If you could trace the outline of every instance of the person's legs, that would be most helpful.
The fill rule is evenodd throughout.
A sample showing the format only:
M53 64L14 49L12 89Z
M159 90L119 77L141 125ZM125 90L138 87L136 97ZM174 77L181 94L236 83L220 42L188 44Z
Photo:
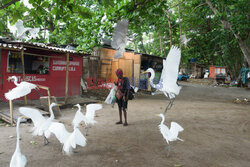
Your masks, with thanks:
M119 115L120 121L116 122L116 124L122 124L122 102L120 99L118 102L117 100L119 111Z
M128 125L127 120L127 107L128 101L123 101L123 106L122 104L123 108L124 118L125 119L124 126L127 126Z
M127 113L125 107L123 110L125 120L124 125L125 126L127 126L128 125L127 120Z
M115 124L122 124L122 109L123 108L119 107L119 113L120 121Z

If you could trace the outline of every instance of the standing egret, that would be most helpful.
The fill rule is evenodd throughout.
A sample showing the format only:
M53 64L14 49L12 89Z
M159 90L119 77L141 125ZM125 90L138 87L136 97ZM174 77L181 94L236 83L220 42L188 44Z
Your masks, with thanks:
M161 124L159 126L160 131L164 138L168 144L168 152L167 157L169 156L170 148L170 142L178 140L183 141L183 140L178 137L179 132L183 131L184 130L179 124L175 122L171 122L171 126L170 129L164 124L165 118L163 114L160 114L156 116L160 116L162 119Z
M175 95L178 95L180 91L181 87L177 85L177 80L179 67L181 55L181 52L179 48L174 46L172 46L166 59L167 60L163 60L163 68L161 76L160 81L158 84L154 84L153 82L155 75L155 73L153 69L151 68L147 69L144 73L148 72L151 73L150 82L153 88L154 88L163 92L165 96L169 98L171 100L165 110L164 115L167 111L167 110L171 108L175 99Z
M51 133L50 132L48 129L52 122L53 122L54 118L54 114L52 109L54 106L58 106L58 104L54 103L52 103L49 108L50 113L50 117L47 119L45 119L39 111L39 110L31 108L25 107L21 107L19 108L19 112L29 118L31 118L34 124L34 126L32 129L33 135L36 136L40 136L44 135L44 144L47 145L48 143L48 138L49 138Z
M55 122L54 122L50 125L49 130L50 132L55 134L56 138L58 139L61 144L63 144L63 148L62 150L68 155L70 155L72 152L73 147L75 149L77 144L83 147L86 145L86 139L82 134L78 128L78 124L74 125L74 131L71 133L68 132L65 127L64 124Z
M27 161L25 156L21 153L20 149L19 140L20 140L19 137L20 139L19 133L19 129L20 123L22 118L20 116L17 121L16 130L17 136L16 149L11 159L10 166L11 167L25 167Z
M17 83L18 80L16 76L12 76L7 79L9 80L13 79L14 80L14 84L17 86L8 92L6 93L5 94L5 98L9 100L13 100L24 96L29 94L33 88L34 89L38 87L34 84L28 82L22 81L24 82Z
M78 126L81 121L84 121L85 124L86 136L88 135L88 126L91 125L95 124L97 122L94 119L95 111L98 110L102 109L102 104L88 104L86 107L86 114L84 115L81 111L81 107L78 103L77 105L74 106L78 107L78 109L72 122L72 123L74 126Z

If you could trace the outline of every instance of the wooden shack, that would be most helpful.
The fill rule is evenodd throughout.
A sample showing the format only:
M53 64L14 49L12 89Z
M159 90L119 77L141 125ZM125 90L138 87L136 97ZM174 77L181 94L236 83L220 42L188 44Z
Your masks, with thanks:
M137 53L136 53L132 50L130 50L126 49L125 53L124 53L122 58L116 59L114 57L116 50L109 46L104 45L106 46L100 47L94 47L92 57L96 57L92 59L97 59L98 56L99 60L99 63L97 67L96 66L97 72L97 77L98 79L102 79L103 81L108 83L116 81L117 79L115 72L118 68L122 69L124 73L124 77L128 77L130 81L131 85L133 85L137 86L139 82L140 77L141 59L141 54Z
M71 50L55 47L44 45L46 44L35 43L4 41L0 41L0 60L1 68L0 74L1 78L0 87L0 98L5 101L4 93L15 87L14 83L6 79L11 76L17 76L19 82L24 80L32 83L45 86L50 88L51 95L57 97L66 97L71 96L80 95L81 91L80 81L82 74L82 60L83 55ZM46 96L47 92L44 90L33 91L26 97L29 99L38 99L42 96Z
M209 78L216 78L216 75L222 73L220 74L225 74L223 75L227 76L226 69L226 67L222 66L209 66Z

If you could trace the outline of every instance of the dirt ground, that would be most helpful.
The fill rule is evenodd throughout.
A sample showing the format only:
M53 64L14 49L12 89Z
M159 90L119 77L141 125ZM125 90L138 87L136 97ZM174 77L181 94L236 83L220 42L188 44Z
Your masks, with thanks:
M103 110L97 112L96 120L99 122L89 130L90 135L87 138L87 144L85 148L78 147L75 153L70 157L62 154L61 149L61 145L52 134L49 145L43 146L43 137L34 137L28 132L33 124L21 124L21 151L27 157L27 167L69 167L81 167L85 166L90 167L153 167L164 167L168 166L173 167L231 167L247 167L250 163L250 104L236 104L232 102L235 97L242 98L246 97L250 100L250 91L243 88L230 88L212 87L183 83L183 87L172 108L166 116L166 124L169 125L171 121L177 122L184 127L184 131L178 136L185 142L178 141L173 144L172 149L168 158L166 157L167 151L166 147L167 145L159 131L158 126L160 124L161 118L154 115L163 112L168 102L164 95L157 95L153 96L138 93L135 100L129 101L128 118L129 126L115 125L118 120L117 105L113 108L105 104ZM5 167L9 166L10 159L15 150L16 138L15 127L10 127L0 126L0 166ZM70 124L76 111L69 108L62 110L63 115L59 120L64 123L69 131L73 131ZM84 127L80 130L84 133Z

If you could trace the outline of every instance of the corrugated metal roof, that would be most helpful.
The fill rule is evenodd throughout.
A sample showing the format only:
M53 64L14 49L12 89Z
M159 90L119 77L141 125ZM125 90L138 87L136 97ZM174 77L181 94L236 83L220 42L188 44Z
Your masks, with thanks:
M52 51L66 53L80 53L73 50L62 48L51 46L45 45L47 44L39 43L24 42L14 41L10 41L8 42L0 43L0 47L2 48L13 49L21 50L23 45L24 50L26 48L32 47L39 48L37 49L42 48L47 49Z
M23 48L12 44L2 43L0 43L0 48L4 48L11 49L21 50Z

